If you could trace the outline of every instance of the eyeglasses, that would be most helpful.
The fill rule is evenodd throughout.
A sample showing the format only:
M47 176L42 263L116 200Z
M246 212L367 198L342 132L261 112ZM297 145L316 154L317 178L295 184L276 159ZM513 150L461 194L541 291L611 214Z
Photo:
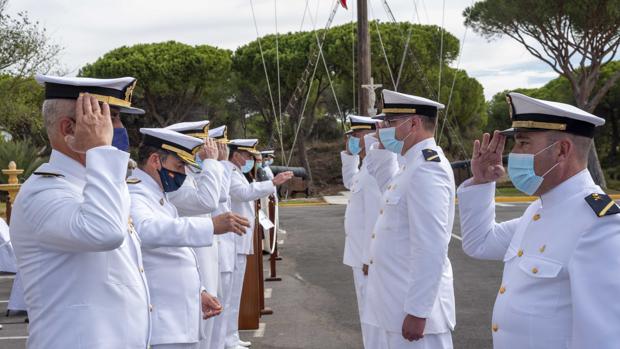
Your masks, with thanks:
M384 120L384 122L383 122L386 127L398 127L404 123L405 122L398 124L398 126L395 125L395 121L397 121L405 119L410 117L412 116L404 116L402 117L395 118L388 120Z

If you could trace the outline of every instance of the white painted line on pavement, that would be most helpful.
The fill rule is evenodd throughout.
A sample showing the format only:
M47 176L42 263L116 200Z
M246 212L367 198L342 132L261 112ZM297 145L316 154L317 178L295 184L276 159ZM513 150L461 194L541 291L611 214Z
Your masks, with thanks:
M264 292L264 298L267 299L271 298L272 296L272 288L266 288Z
M0 337L0 340L17 340L28 339L28 336L13 336L9 337Z
M264 337L265 327L266 329L266 324L264 323L259 323L259 327L254 333L254 337L256 338L260 338Z
M496 203L496 206L505 207L512 207L516 206L515 204L503 203Z
M305 280L299 273L295 273L294 276L297 279L303 282L305 282Z
M462 241L462 237L457 235L453 233L451 234L452 236L453 237L461 241Z
M278 240L277 244L278 242L278 245L284 245L284 240Z
M15 275L0 275L0 279L14 279L15 277Z
M6 300L0 300L0 303L7 303L10 301Z

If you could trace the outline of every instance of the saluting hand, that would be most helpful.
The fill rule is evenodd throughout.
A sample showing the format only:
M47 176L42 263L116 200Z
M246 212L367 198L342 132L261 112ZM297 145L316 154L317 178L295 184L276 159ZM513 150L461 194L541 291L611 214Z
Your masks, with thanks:
M203 160L208 159L217 160L218 158L219 150L215 140L212 139L207 137L204 141L204 144L202 148L198 154L202 161Z
M426 321L426 319L413 316L408 314L405 318L403 323L402 330L402 336L406 339L410 341L416 341L424 337L424 332Z
M495 130L492 139L489 133L484 134L481 143L480 140L475 140L471 164L473 176L473 184L482 184L498 180L506 173L502 163L502 158L506 137L500 134L500 132Z
M109 105L104 102L100 108L99 102L95 97L85 92L79 96L76 102L76 117L74 134L65 136L65 140L70 149L78 153L84 153L90 149L101 146L111 145L113 136L113 129Z
M203 319L207 319L219 315L223 311L223 307L219 301L216 297L211 295L204 290L201 294L201 303L203 315Z
M228 158L228 145L222 142L215 142L217 143L218 153L218 160L220 161L227 160Z
M292 171L285 171L287 172L282 172L275 176L275 177L272 181L275 186L278 186L285 183L291 179L294 175Z
M241 235L245 234L247 228L251 227L248 219L236 214L231 212L228 212L214 217L213 216L212 220L214 228L214 234L219 235L231 232Z

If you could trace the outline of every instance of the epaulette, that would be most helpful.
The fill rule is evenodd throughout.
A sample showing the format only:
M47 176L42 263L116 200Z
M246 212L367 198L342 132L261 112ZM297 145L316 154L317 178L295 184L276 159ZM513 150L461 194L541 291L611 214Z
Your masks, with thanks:
M62 174L53 173L49 172L33 172L33 174L39 176L47 178L58 177L60 178L63 177L65 176Z
M437 151L430 149L423 149L422 152L426 161L439 162L441 161L441 159Z
M605 194L594 193L584 198L586 201L593 210L598 217L603 217L609 215L616 214L620 213L620 208L616 202L609 196Z
M126 181L127 184L137 184L141 182L141 180L136 178L130 178L132 177L126 179Z

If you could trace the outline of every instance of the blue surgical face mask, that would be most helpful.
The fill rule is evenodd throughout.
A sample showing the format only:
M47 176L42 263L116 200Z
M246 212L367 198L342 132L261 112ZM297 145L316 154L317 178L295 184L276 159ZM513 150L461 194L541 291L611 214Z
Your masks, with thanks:
M271 166L273 164L273 160L271 159L267 159L269 160L264 160L263 163L263 168Z
M557 163L541 176L536 175L534 168L534 160L535 156L547 150L557 143L556 142L543 149L535 154L528 154L510 153L508 160L508 174L514 186L520 191L528 195L533 195L539 188L543 181L545 176L560 163Z
M197 153L195 157L195 162L198 164L201 169L202 169L203 161Z
M360 139L358 137L350 136L348 140L348 147L351 154L356 155L360 153L361 151L360 143Z
M129 139L127 131L125 128L115 128L113 129L113 133L112 146L113 146L120 150L127 152L129 152Z
M256 162L252 159L248 160L246 160L245 164L241 167L241 171L244 173L249 173L254 167L254 163Z
M176 191L181 187L184 182L186 178L185 174L170 170L167 169L162 166L160 170L158 170L163 189L163 191L167 193Z
M386 128L379 129L379 137L384 147L388 150L397 154L401 154L404 146L404 141L412 134L411 132L402 140L396 139L396 129L401 126L405 122L401 122L398 126Z

